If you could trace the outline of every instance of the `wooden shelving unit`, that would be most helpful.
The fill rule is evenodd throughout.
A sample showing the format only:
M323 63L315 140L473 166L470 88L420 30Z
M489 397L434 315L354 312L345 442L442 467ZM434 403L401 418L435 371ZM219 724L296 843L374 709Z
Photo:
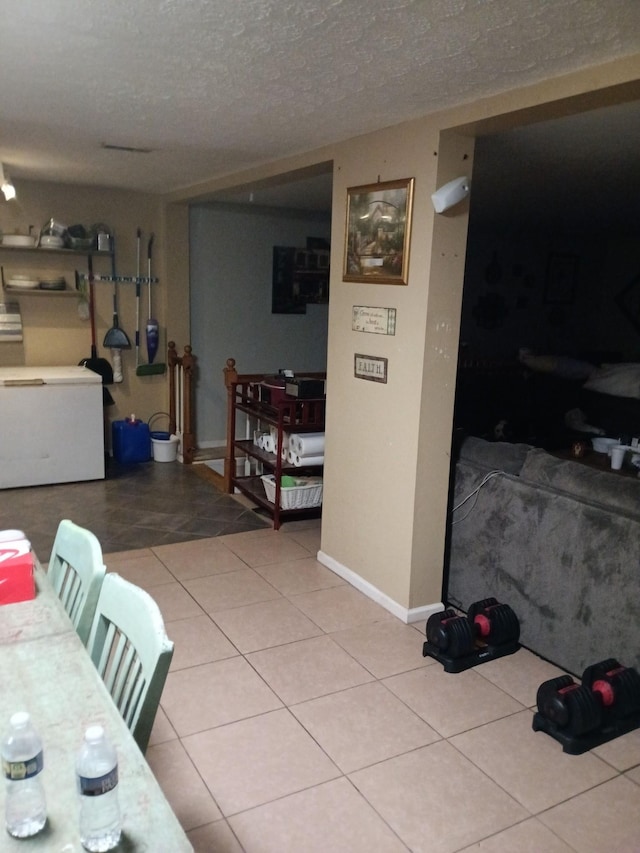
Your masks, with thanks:
M225 490L230 493L237 489L255 503L269 512L273 518L274 529L278 529L285 518L317 516L321 514L321 506L298 509L282 509L281 504L281 478L283 474L299 477L310 474L321 474L323 467L317 465L304 467L292 466L283 459L279 451L287 434L304 434L324 431L325 421L325 399L284 399L272 404L260 399L261 382L269 377L262 374L238 374L235 368L235 359L228 359L224 372L228 398L227 423L227 442L224 473ZM269 453L255 444L252 438L236 439L237 413L244 415L248 436L257 431L275 429L277 453ZM275 501L271 502L267 498L261 477L265 473L273 473L275 480ZM324 373L304 374L313 378L326 378Z

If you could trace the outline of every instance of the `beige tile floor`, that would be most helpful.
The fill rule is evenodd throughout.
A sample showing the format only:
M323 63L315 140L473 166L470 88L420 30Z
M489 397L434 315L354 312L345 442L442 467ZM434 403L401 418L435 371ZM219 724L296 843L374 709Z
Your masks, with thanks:
M296 522L276 532L268 529L106 555L107 566L149 590L160 606L176 648L147 758L197 852L207 853L451 853L455 851L501 853L638 853L640 849L640 732L634 732L583 755L567 756L553 739L530 728L537 686L560 671L525 650L456 675L445 673L437 662L422 657L423 624L406 627L315 560L320 538L318 522Z

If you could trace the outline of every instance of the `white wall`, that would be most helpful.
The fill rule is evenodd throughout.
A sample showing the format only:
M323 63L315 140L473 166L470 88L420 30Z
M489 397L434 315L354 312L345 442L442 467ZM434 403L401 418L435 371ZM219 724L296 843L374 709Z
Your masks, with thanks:
M297 372L326 370L328 305L307 305L307 314L287 315L271 313L273 246L305 246L307 237L330 238L330 215L223 204L192 206L190 217L191 343L198 360L195 407L197 443L200 447L223 446L226 436L226 395L222 372L227 359L234 357L240 373L275 372L280 368L291 368Z

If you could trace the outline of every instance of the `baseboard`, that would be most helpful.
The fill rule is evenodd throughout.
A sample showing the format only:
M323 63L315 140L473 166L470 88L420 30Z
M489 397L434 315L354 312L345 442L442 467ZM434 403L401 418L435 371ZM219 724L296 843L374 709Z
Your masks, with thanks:
M425 621L434 613L442 611L445 606L440 602L409 609L399 604L366 580L322 551L318 551L316 558L320 563L328 568L385 609L406 624Z

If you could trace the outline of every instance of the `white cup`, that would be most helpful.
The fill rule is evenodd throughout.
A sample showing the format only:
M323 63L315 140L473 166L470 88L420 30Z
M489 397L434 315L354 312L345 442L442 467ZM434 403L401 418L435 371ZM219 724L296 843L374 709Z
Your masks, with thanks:
M612 447L610 451L611 455L611 468L615 470L621 469L623 462L625 454L627 447L622 445Z

